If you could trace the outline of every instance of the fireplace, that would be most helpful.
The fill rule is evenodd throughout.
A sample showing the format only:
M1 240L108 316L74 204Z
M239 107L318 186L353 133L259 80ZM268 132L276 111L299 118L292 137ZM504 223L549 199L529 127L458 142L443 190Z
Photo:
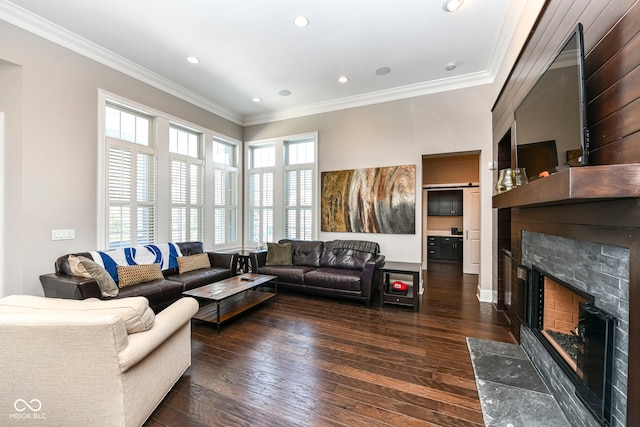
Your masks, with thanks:
M542 376L567 417L578 426L610 425L615 426L626 426L627 404L629 333L629 279L630 251L626 248L522 230L521 235L521 263L514 270L518 279L513 285L522 287L518 292L523 297L520 336L522 346Z
M575 386L575 393L580 400L602 424L611 425L611 403L613 368L613 352L615 340L616 319L595 305L595 297L557 278L535 266L529 270L527 285L527 322L533 333Z

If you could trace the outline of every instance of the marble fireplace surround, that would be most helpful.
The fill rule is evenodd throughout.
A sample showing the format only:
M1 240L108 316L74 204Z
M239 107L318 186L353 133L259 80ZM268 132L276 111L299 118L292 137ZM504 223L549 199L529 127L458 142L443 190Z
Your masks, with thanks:
M595 297L595 305L618 319L614 353L614 368L612 398L612 426L627 426L628 349L629 341L629 273L630 251L626 248L534 232L522 231L521 239L522 255L522 264L528 267L534 266ZM586 426L601 425L577 397L573 383L551 356L539 340L527 326L521 325L521 345L547 384L565 414L575 425Z

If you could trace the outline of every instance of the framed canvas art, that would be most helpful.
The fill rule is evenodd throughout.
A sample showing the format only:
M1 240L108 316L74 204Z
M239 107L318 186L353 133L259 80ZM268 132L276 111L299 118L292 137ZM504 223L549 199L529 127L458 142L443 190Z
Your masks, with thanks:
M321 232L348 232L402 234L415 234L415 165L397 166L322 172L321 177Z

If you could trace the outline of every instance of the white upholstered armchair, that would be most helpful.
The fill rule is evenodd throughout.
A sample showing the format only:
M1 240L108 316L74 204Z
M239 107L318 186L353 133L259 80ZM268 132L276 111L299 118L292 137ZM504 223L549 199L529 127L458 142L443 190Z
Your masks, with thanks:
M146 420L191 363L191 318L198 310L198 303L192 298L183 298L155 315L144 297L137 297L103 301L95 299L69 300L20 295L0 298L0 420L46 420L46 425L139 426Z

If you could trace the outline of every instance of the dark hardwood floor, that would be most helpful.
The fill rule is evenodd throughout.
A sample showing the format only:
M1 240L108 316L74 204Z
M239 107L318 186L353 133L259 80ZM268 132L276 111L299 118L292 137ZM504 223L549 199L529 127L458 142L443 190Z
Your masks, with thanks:
M363 303L281 292L277 303L268 303L224 325L219 337L214 327L194 320L192 332L192 365L144 425L154 426L482 426L483 421L466 340L467 336L514 343L509 331L506 318L489 303L479 303L476 297L476 276L461 274L459 264L431 263L425 278L425 291L418 314L410 308L386 305L367 309Z

